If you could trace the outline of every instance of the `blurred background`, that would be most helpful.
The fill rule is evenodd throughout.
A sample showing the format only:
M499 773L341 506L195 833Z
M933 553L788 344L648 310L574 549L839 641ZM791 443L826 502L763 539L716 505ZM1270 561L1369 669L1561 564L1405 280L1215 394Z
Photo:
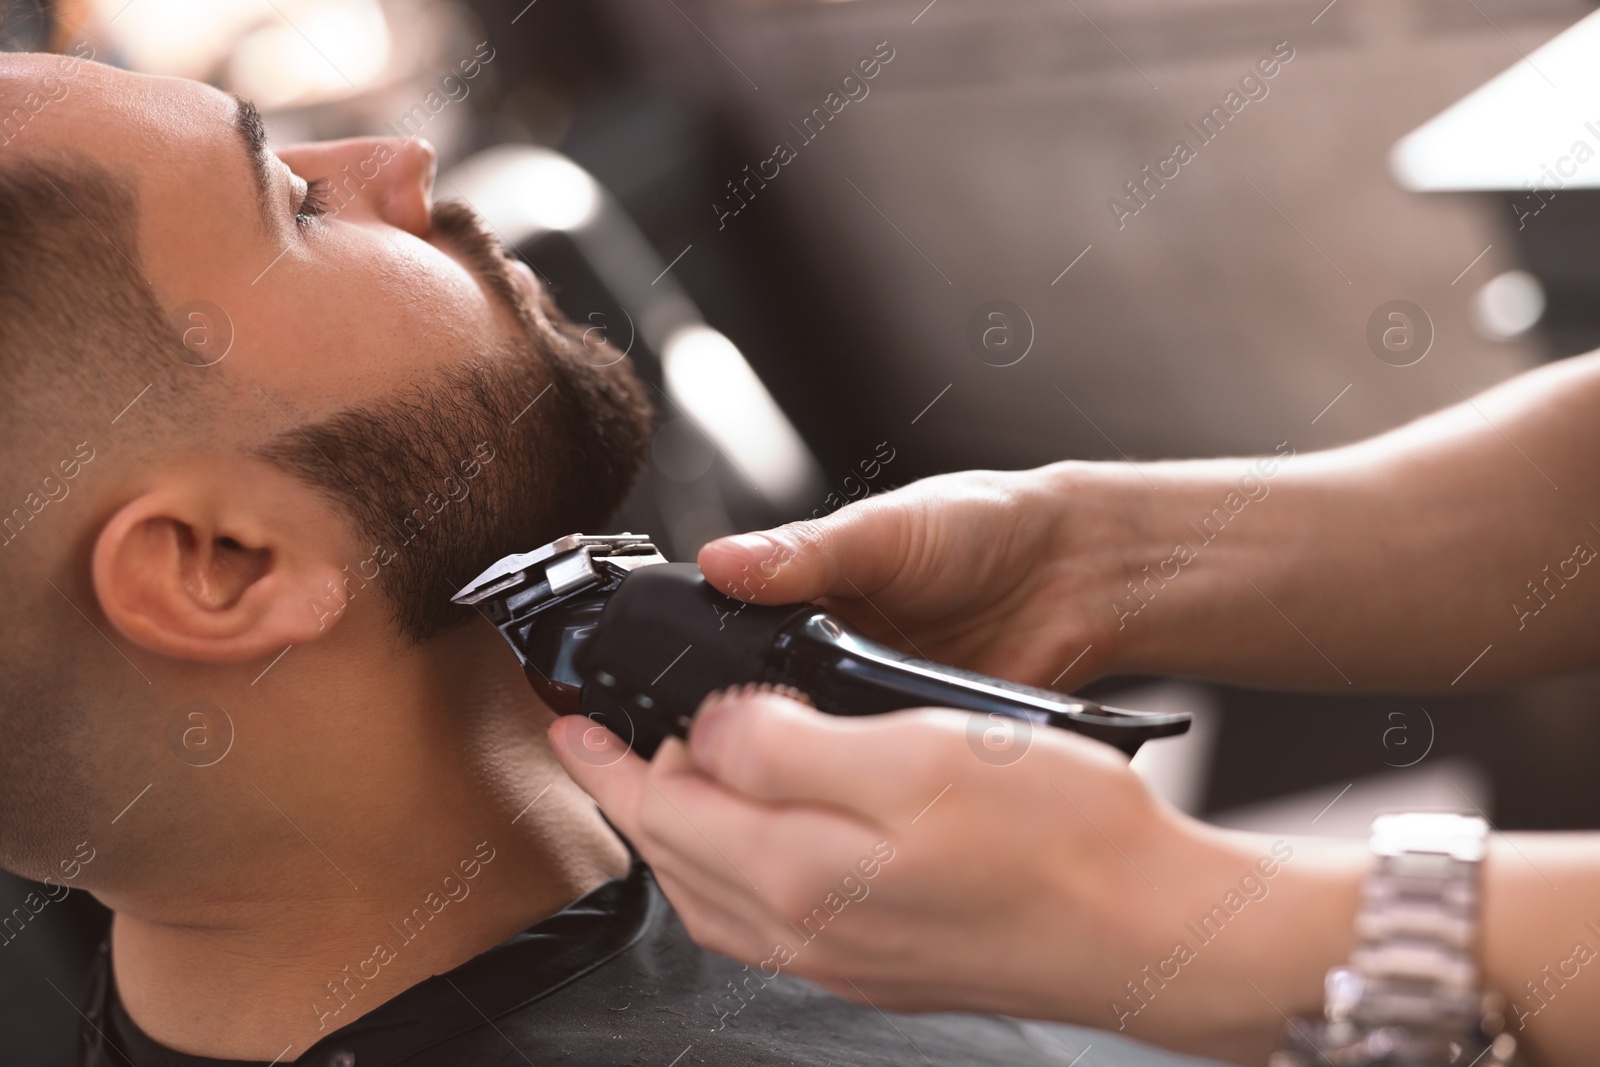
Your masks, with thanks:
M814 515L929 474L971 467L1020 468L1069 457L1112 460L1304 451L1369 436L1541 363L1600 346L1599 163L1556 179L1527 132L1526 97L1555 65L1600 71L1600 21L1574 29L1566 53L1537 51L1595 10L1578 0L454 0L0 0L0 48L61 50L152 73L198 78L255 99L277 143L365 134L427 137L441 152L438 196L467 198L544 277L567 314L633 356L657 390L662 419L650 471L619 526L652 533L679 559L720 533ZM1085 690L1111 703L1195 712L1191 736L1149 746L1139 761L1174 803L1221 823L1291 832L1363 834L1374 809L1396 805L1481 808L1503 829L1600 827L1600 793L1586 755L1600 747L1600 675L1576 675L1505 690L1435 697L1305 696L1148 678L1105 678ZM74 1027L74 976L104 917L77 892L0 953L0 1031L51 1044ZM1401 345L1373 347L1368 326L1395 300L1409 301ZM1180 137L1196 150L1180 167L1168 162ZM27 891L0 881L0 912Z

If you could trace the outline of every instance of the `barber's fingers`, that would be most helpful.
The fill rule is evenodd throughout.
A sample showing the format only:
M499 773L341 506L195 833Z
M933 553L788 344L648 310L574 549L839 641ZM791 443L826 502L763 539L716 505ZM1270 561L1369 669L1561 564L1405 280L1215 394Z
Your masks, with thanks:
M691 765L682 740L672 737L663 742L650 764L639 798L639 816L631 840L656 870L690 888L701 897L738 906L748 904L754 884L747 873L760 858L752 846L760 837L750 832L750 825L768 816L752 802L707 779Z
M931 794L949 782L954 761L968 762L972 757L965 744L968 716L964 712L927 710L858 717L828 715L777 694L734 692L709 698L697 714L689 734L689 755L700 772L745 796L772 804L817 804L843 810L878 825L897 826L927 803Z
M805 870L804 859L813 859L829 868L834 852L851 858L879 837L870 826L850 821L843 813L790 806L780 809L746 797L710 779L693 766L681 741L668 738L649 764L613 734L581 716L563 716L549 727L551 747L571 777L596 800L609 819L656 868L707 901L722 901L725 908L733 908L744 926L757 927L789 898L794 868ZM776 899L763 894L764 888L779 888Z
M906 564L909 546L917 542L913 528L922 521L922 509L895 501L868 499L818 519L790 523L765 532L742 534L715 540L702 548L697 561L712 586L741 600L769 604L799 603L826 597L857 598L871 595L890 583Z
M736 960L754 963L770 950L773 933L782 927L768 918L764 910L753 918L744 914L744 907L750 904L749 897L724 890L709 894L681 879L679 868L667 864L651 863L654 877L693 939L703 947Z
M637 835L630 838L651 866L660 884L697 940L733 957L733 947L762 941L759 933L773 925L772 913L745 874L759 861L750 855L749 843L729 832L726 819L729 809L749 803L720 789L691 768L681 741L669 738L653 758L646 783Z
M799 921L832 888L893 836L869 821L832 807L802 804L773 805L750 798L708 778L692 765L681 741L673 739L665 744L652 762L642 798L639 846L655 868L686 884L714 907L733 913L718 920L741 921L746 928L775 930Z
M691 766L681 741L670 737L648 764L616 735L583 716L560 716L548 730L552 749L572 779L594 799L613 825L636 847L664 882L669 879L682 897L692 896L696 914L715 915L718 929L728 925L745 929L758 928L769 913L749 895L750 886L741 871L754 863L748 856L736 861L731 856L748 851L749 825L762 817L748 802L713 784Z
M708 777L693 765L681 741L672 740L663 745L649 769L640 797L639 828L645 839L699 865L741 892L761 892L772 871L829 857L834 850L855 851L883 837L874 825L863 819L832 807L798 804L769 804Z
M689 888L699 898L733 900L727 891L734 872L723 869L729 861L715 855L708 863L701 840L691 840L688 850L675 846L682 805L705 806L706 797L671 799L661 786L681 795L684 787L673 780L676 774L699 776L689 766L681 741L670 739L662 745L653 762L647 763L617 736L582 716L561 716L550 726L548 734L553 752L575 782L595 800L612 824L635 845L657 872ZM670 832L659 836L656 831L664 823Z
M570 777L595 800L617 828L632 840L636 836L641 802L645 789L649 765L622 740L591 719L577 715L557 716L547 733L552 750Z

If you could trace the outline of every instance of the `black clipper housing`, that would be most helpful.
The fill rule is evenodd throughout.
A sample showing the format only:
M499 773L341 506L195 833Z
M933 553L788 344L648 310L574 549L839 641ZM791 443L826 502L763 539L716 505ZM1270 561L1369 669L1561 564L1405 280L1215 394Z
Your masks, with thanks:
M504 557L452 598L455 603L477 607L493 621L516 652L535 691L556 714L583 714L601 723L648 759L667 736L685 736L691 717L708 693L740 684L761 683L794 691L824 712L843 715L875 714L919 706L954 707L1022 723L1067 729L1109 743L1131 756L1145 740L1186 732L1191 716L1128 711L911 657L859 635L842 620L812 605L765 606L744 603L714 590L694 564L667 563L645 536L571 534L529 553Z

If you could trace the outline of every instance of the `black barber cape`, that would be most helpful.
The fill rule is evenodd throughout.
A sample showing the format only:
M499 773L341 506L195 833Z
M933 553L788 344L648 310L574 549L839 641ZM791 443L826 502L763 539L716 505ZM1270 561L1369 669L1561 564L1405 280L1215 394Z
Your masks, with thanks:
M1054 1065L1066 1067L1091 1044L1095 1066L1174 1063L1162 1054L1103 1033L971 1015L900 1016L845 1002L804 981L781 975L774 980L694 945L645 864L636 859L628 876L604 884L564 909L450 972L429 978L327 1036L282 1067L545 1067L549 1065L676 1067L783 1065ZM173 1052L144 1035L128 1018L116 991L107 948L102 948L92 978L77 1062L84 1067L269 1067L265 1064L215 1060Z

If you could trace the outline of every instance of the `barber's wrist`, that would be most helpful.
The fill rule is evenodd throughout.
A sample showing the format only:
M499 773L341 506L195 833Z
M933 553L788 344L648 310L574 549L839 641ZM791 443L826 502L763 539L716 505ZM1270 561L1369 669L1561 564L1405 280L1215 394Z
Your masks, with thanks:
M1074 655L1090 643L1094 647L1066 684L1113 672L1161 672L1242 677L1260 669L1258 652L1287 642L1281 617L1272 606L1306 583L1314 514L1324 505L1318 476L1291 475L1287 458L1281 455L1143 463L1061 462L1037 471L1037 491L1052 498L1057 534L1053 574L1074 625L1066 633ZM1286 652L1287 674L1300 670L1301 647Z
M1062 665L1073 667L1057 684L1064 689L1123 669L1140 656L1132 641L1137 635L1118 627L1113 603L1127 595L1126 587L1141 563L1152 556L1156 542L1152 531L1159 526L1157 501L1131 465L1105 462L1061 461L1027 472L1017 506L1047 516L1052 528L1049 558L1042 562L1037 579L1062 614L1056 655Z
M1174 670L1176 664L1208 654L1205 645L1219 636L1201 621L1216 611L1227 595L1223 579L1241 545L1196 544L1200 536L1189 526L1225 497L1236 474L1217 461L1131 463L1065 461L1031 471L1029 504L1050 514L1056 531L1050 564L1041 580L1050 585L1072 624L1063 628L1063 663L1089 648L1064 685L1078 684L1090 678L1116 672ZM1179 545L1190 545L1192 553L1180 552Z
M1187 984L1187 1001L1173 1022L1183 1030L1151 1036L1167 1045L1236 1063L1264 1063L1281 1038L1285 1018L1321 1016L1326 971L1349 958L1362 881L1371 865L1365 843L1236 833L1200 826L1192 835L1209 854L1210 886L1192 885L1181 937L1195 946L1192 984ZM1195 932L1209 908L1235 906L1220 933Z

